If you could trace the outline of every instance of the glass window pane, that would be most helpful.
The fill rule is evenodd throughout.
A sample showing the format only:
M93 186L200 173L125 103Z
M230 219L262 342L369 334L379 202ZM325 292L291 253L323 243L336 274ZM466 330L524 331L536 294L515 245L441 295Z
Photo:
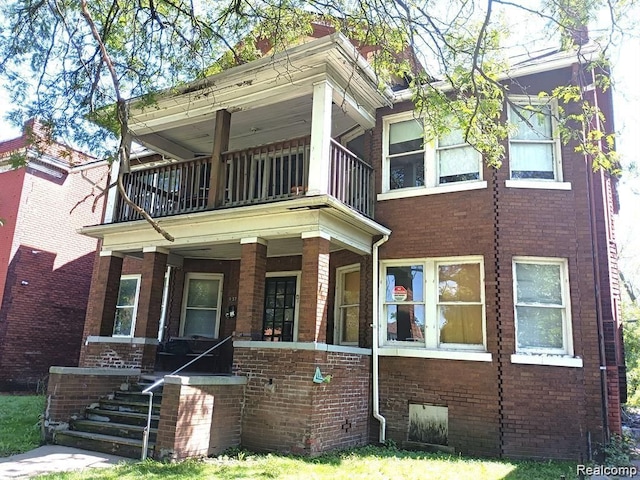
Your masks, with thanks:
M217 314L217 310L195 310L187 309L185 319L183 335L186 336L195 336L193 335L212 337L215 335L215 325Z
M354 306L352 307L346 307L341 309L342 320L342 335L341 342L346 342L357 343L359 339L359 306Z
M113 335L128 336L132 335L133 316L134 308L132 307L118 307L116 310L114 325Z
M341 303L342 305L357 304L359 303L360 289L360 271L353 271L353 272L344 273L342 286L343 286Z
M389 130L389 155L420 150L423 148L423 130L422 122L417 119L412 119L391 124Z
M188 292L187 307L209 308L213 308L217 307L218 299L219 280L203 279L189 279Z
M465 142L464 133L462 129L458 128L457 129L453 129L448 133L441 135L438 139L438 143L439 147L443 147L464 144Z
M563 305L561 283L561 267L557 264L538 264L516 263L517 295L516 303L535 303L544 304Z
M438 286L439 302L481 302L480 264L454 264L452 265L438 265Z
M438 313L440 333L440 343L451 343L475 345L479 345L483 344L482 320L482 305L443 305L438 308Z
M477 152L470 146L461 147L444 150L439 150L437 155L438 159L438 167L440 183L448 183L446 180L450 177L456 177L460 176L471 180L479 178L479 158Z
M406 188L420 186L424 186L424 152L392 158L389 159L390 177L390 189Z
M511 105L510 117L511 123L515 125L517 129L516 133L511 137L520 140L548 140L552 139L552 128L551 109L550 105L533 105L531 110L517 107L517 113Z
M534 307L516 307L517 321L517 342L518 348L536 348L548 348L561 349L564 347L563 342L563 318L562 309L558 308Z
M513 178L533 178L554 179L554 153L552 144L544 143L510 143L510 163Z
M135 304L136 295L138 282L138 278L129 278L120 280L119 290L117 304L119 306L134 306Z
M409 341L424 342L425 309L423 305L387 305L387 340Z
M386 271L386 280L387 285L385 302L395 302L394 293L395 286L401 286L405 288L407 292L407 299L398 301L412 301L420 302L424 301L424 277L422 265L415 265L411 266L406 266L388 267Z

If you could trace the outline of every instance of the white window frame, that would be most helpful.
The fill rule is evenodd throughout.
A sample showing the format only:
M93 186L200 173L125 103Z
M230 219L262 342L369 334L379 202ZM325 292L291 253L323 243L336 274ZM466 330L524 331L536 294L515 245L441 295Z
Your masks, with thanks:
M130 338L134 337L137 318L137 314L141 282L141 274L130 274L126 275L121 275L120 280L119 287L120 289L120 283L124 280L129 280L136 279L136 290L133 308L132 317L132 322L131 327L130 334L126 335L114 334L112 330L112 333L112 337L121 338ZM115 328L115 319L117 312L118 308L124 308L131 307L128 305L120 305L116 304L116 310L114 313L114 322L113 331ZM119 296L119 289L118 290L118 298Z
M295 307L294 315L293 338L293 342L281 342L284 343L290 343L298 341L298 332L299 320L300 300L301 276L301 271L285 271L267 272L265 276L266 278L273 277L296 277L296 284ZM260 320L261 325L263 325L263 317ZM264 315L264 305L263 307L262 315Z
M558 125L558 104L556 99L546 99L521 95L513 95L508 97L509 101L520 107L530 106L534 108L537 106L550 106L551 110L551 120L552 140L526 141L521 141L514 139L510 136L508 144L509 152L509 180L506 181L506 186L516 188L542 188L564 190L571 190L571 184L563 181L562 154L562 149ZM553 158L552 160L554 179L524 179L512 178L511 146L516 143L530 143L549 144L553 146L552 150ZM512 123L512 109L510 105L507 108L507 118L508 122Z
M567 259L547 257L536 257L520 256L518 257L513 257L512 265L513 285L514 316L515 338L515 350L516 358L511 358L516 363L531 363L529 362L518 362L520 356L527 355L542 355L565 356L573 357L573 341L571 311L570 296L570 288ZM562 305L552 307L562 309L562 319L563 347L560 349L536 347L518 347L518 323L517 306L540 306L540 304L530 303L518 303L517 294L517 287L516 264L523 264L546 265L560 265ZM549 306L547 303L543 306Z
M389 139L390 125L412 119L419 120L413 111L408 111L383 117L382 154L382 193L377 196L378 201L385 200L459 191L487 188L487 182L483 180L483 164L481 155L477 152L479 179L457 182L439 183L440 174L439 170L438 153L439 149L437 138L427 142L423 145L424 159L424 186L410 187L390 190Z
M353 345L357 346L359 342L343 342L342 339L343 328L342 315L342 308L357 306L354 304L350 304L342 305L341 300L341 295L343 291L345 274L351 273L357 271L361 273L360 264L353 264L346 266L340 267L336 269L336 284L335 291L334 314L334 343L341 345ZM357 305L359 308L361 304L360 300Z
M186 272L183 289L183 295L181 307L181 317L179 333L180 337L184 336L184 331L186 319L189 282L192 280L219 280L216 311L214 334L215 335L211 338L218 339L221 319L221 312L223 288L224 275L215 273Z
M472 354L486 352L486 312L484 260L482 256L462 256L458 257L446 257L381 260L380 265L379 302L379 317L380 323L378 343L381 349L388 351L382 355L414 356L421 356L439 358L454 358L474 360L491 360L490 356L476 355ZM479 264L482 313L482 344L473 345L469 344L439 344L440 333L438 313L438 287L437 276L438 266L452 264ZM387 267L403 266L418 265L423 266L424 286L424 301L414 301L396 302L392 304L424 305L425 309L424 345L411 341L387 340L386 273ZM400 352L401 349L419 350L437 352L442 353L433 355L407 354ZM470 353L470 355L455 355L456 352ZM392 346L395 351L389 350Z

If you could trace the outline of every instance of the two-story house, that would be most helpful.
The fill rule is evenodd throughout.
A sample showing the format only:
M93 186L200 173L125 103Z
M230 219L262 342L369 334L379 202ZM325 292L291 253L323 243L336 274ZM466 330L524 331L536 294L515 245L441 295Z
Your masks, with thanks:
M329 450L391 439L401 445L437 448L476 455L584 459L611 433L620 433L620 401L624 391L612 217L615 211L615 180L576 153L574 144L561 145L556 123L558 106L552 101L540 104L536 93L578 81L610 119L612 112L610 93L599 90L573 51L557 52L519 64L503 78L513 96L503 115L518 126L506 143L507 157L501 169L490 169L457 131L426 142L424 122L414 111L409 90L380 89L370 66L343 34L332 34L226 71L160 96L155 106L132 109L130 127L133 137L156 155L134 160L123 182L130 198L148 210L175 239L172 243L159 235L112 190L108 198L104 222L81 229L84 234L101 240L100 257L93 277L79 369L52 369L50 423L64 422L64 416L78 412L89 391L99 395L142 373L167 372L168 357L189 359L218 342L224 344L198 367L221 375L185 374L166 377L161 406L157 406L155 453L158 457L216 453L227 446L315 454ZM535 116L525 106L537 105Z
M102 199L94 205L94 198L106 185L108 165L60 143L49 141L43 125L32 119L25 124L23 134L16 138L0 142L0 218L4 219L0 231L0 390L11 390L45 388L50 365L77 365L79 356L97 240L76 233L85 224L102 221ZM17 169L12 162L18 156L27 164Z

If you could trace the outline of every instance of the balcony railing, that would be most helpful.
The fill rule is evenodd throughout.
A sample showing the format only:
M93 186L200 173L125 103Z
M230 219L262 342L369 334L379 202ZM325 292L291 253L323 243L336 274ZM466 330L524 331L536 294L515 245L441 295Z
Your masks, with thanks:
M305 194L308 188L310 136L253 148L223 153L220 173L225 184L217 199L209 199L212 163L210 158L205 158L159 166L126 174L123 179L125 190L132 201L143 208L153 217L159 217L201 211L213 208L241 206L298 197ZM352 208L368 216L373 215L373 172L371 167L332 139L330 152L328 193ZM142 219L141 215L119 198L114 221L118 222Z

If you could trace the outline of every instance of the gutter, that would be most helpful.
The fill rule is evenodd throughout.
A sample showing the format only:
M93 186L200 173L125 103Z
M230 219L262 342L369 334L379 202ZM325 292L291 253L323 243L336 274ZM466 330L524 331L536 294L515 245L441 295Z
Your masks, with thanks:
M373 378L372 392L373 396L373 417L380 422L379 442L383 444L386 440L386 419L380 414L379 397L379 289L379 247L388 241L390 235L384 235L382 238L373 244L373 313L372 317L373 323L373 340L372 344Z

